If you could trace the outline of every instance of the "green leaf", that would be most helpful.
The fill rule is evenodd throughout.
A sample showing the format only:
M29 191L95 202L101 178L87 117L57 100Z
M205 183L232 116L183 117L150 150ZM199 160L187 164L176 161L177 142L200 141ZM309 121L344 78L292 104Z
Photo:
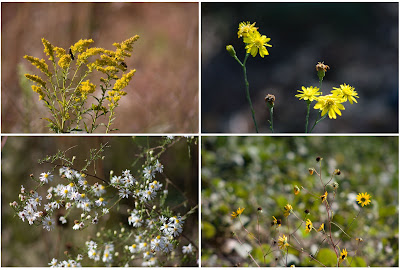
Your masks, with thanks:
M216 228L210 223L206 221L203 221L202 224L202 237L206 238L204 239L209 239L213 238L216 234Z
M335 267L337 264L337 258L335 253L333 250L326 248L322 248L319 252L316 258L319 261L325 265L329 267Z
M257 248L253 249L251 253L257 262L259 262L263 264L269 264L272 260L275 257L268 254L266 257L267 252L270 252L270 245L266 244L263 244L261 249L260 245L259 247L258 245ZM265 262L264 259L264 255L265 257ZM271 256L268 256L269 255Z
M367 263L365 261L362 257L354 257L352 261L351 260L350 258L351 263L350 267L367 267ZM348 259L349 261L349 258Z

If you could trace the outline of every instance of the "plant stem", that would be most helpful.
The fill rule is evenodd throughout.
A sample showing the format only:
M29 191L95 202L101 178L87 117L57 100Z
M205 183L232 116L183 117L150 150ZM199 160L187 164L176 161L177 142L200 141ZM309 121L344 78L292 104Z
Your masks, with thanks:
M325 114L325 115L320 118L321 119L316 120L310 131L311 133L314 128L318 123L326 118L327 114Z
M249 56L248 52L245 57L244 61L242 65L244 75L246 90L246 97L249 103L252 115L253 120L256 130L257 134L259 132L258 129L257 122L256 124L255 113L252 104L249 91L249 83L247 79L246 63L247 60Z
M274 107L272 106L270 106L270 119L269 124L270 122L270 128L272 132L273 133L274 133L273 124L273 111Z
M310 107L311 101L308 100L307 103L307 109L306 122L305 129L305 133L308 133L308 127L309 119Z

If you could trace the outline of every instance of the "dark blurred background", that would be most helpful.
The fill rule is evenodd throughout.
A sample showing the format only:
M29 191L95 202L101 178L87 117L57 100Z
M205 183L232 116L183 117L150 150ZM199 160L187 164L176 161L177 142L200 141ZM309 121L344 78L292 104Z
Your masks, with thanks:
M81 39L94 39L93 47L102 47L108 49L114 49L113 43L123 41L137 34L141 37L134 45L132 57L127 59L128 69L137 69L136 73L126 90L128 95L121 99L113 127L118 128L120 133L142 133L146 132L157 133L196 133L198 129L198 3L128 3L116 2L114 3L2 3L2 131L16 133L40 133L49 132L46 121L38 118L49 116L42 103L38 101L38 95L31 90L29 81L19 79L26 73L40 74L40 72L22 57L26 54L40 58L45 57L41 40L44 37L56 46L67 48ZM105 131L99 129L100 134Z
M202 132L255 132L250 110L245 95L243 75L241 67L226 51L225 46L231 43L235 48L239 59L243 61L245 53L243 40L237 38L238 24L243 21L256 22L256 26L261 34L271 38L272 48L267 48L270 54L263 59L259 56L247 59L247 68L250 91L260 132L269 132L268 125L269 113L263 98L269 93L276 96L274 119L275 132L304 132L306 109L306 102L300 101L294 96L302 86L319 86L315 65L320 61L330 66L323 83L322 92L327 95L332 89L344 83L352 85L359 94L358 104L344 103L346 109L337 120L326 119L317 125L313 132L344 132L348 133L361 132L398 132L398 3L202 3ZM317 116L317 110L312 109L310 119L312 124Z
M103 227L116 229L121 221L127 228L127 208L132 209L135 201L131 198L122 200L119 205L111 210L110 214L99 220L99 224L88 228L82 231L72 231L72 220L67 227L58 227L50 232L43 230L41 226L32 226L16 217L9 203L17 199L22 184L29 192L36 184L28 177L32 173L38 178L42 172L51 171L52 166L48 164L39 165L37 161L49 155L57 154L57 149L64 151L71 147L76 146L67 152L68 157L76 156L75 168L80 168L85 164L84 160L89 157L89 150L93 148L99 149L101 143L108 143L109 147L104 152L105 159L96 162L96 175L107 180L111 169L115 175L121 175L123 170L129 169L134 176L138 175L137 171L142 169L144 162L143 158L134 163L144 148L157 146L163 139L159 137L81 137L74 136L65 137L50 137L1 137L5 147L2 149L1 174L2 231L1 244L2 249L1 256L2 266L47 266L53 257L60 259L65 259L63 252L68 249L67 244L72 243L73 250L83 246L86 241ZM184 215L193 207L198 205L198 145L193 142L188 144L184 137L178 142L167 149L159 160L164 166L164 173L180 190L169 184L166 204L178 214ZM198 226L198 213L196 210L185 222L183 233L198 246ZM186 238L179 237L180 245L176 250L179 254L182 246L190 244ZM163 185L162 190L166 185L165 180L160 174L157 178ZM45 186L39 192L44 197L49 186ZM99 180L88 177L89 184L93 184ZM54 181L59 181L58 173L54 173ZM91 165L88 172L94 174L93 165ZM187 266L198 264L189 261ZM185 205L181 204L188 198L190 199ZM167 264L173 266L174 261Z
M287 203L291 204L297 216L302 217L306 208L311 213L307 216L317 228L323 221L327 229L327 216L325 207L321 207L318 194L323 194L320 181L315 173L311 176L308 171L311 167L320 172L320 167L316 160L317 155L322 157L322 178L325 184L335 169L340 169L341 174L332 179L340 184L334 200L332 187L327 186L329 204L334 214L333 221L341 226L352 239L344 236L337 227L332 227L334 240L341 238L340 249L347 248L349 259L343 266L371 266L398 266L399 252L399 210L399 152L398 137L315 136L299 137L256 136L244 137L206 137L202 136L202 193L201 197L202 209L202 266L256 266L247 255L246 250L250 252L262 266L284 266L284 261L274 259L283 257L279 251L266 256L264 263L263 255L268 250L273 239L293 231L301 224L297 219L290 215L290 230L283 214L283 208ZM333 262L326 253L333 255L334 260L332 266L336 264L336 257L322 236L315 233L305 234L304 223L295 235L298 242L292 239L291 244L297 247L301 246L308 252L316 252L320 244L321 251L316 257L323 263ZM230 214L240 207L245 209L240 218L250 233L256 234L258 220L260 233L265 252L261 252L255 240L242 229L238 220L232 220ZM288 265L305 266L320 266L296 250L289 249ZM349 226L361 208L356 202L357 194L365 192L371 195L371 204L362 208L361 212L350 228ZM282 220L282 227L278 230L271 226L272 216ZM295 185L304 187L309 193L303 190L296 196L292 193ZM231 232L236 232L241 239L244 247L239 244ZM364 239L355 255L357 245L356 236ZM261 213L257 211L258 207L263 208ZM352 260L353 255L359 258Z

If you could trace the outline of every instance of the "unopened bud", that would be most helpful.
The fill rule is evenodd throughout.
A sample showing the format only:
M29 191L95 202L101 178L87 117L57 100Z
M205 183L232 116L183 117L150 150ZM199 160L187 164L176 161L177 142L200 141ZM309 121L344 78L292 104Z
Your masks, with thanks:
M274 107L275 97L275 96L271 94L267 94L265 98L265 102L271 107Z
M236 53L234 47L232 45L228 45L227 44L226 49L231 56L234 57L236 56Z

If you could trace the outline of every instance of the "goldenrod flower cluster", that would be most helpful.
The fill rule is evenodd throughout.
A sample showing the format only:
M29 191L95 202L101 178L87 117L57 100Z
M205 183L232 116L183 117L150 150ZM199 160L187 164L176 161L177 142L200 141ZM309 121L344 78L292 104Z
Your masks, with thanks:
M26 55L23 57L28 60L33 65L39 69L41 71L48 76L51 76L52 74L49 70L47 65L44 59L41 59L41 60L38 58Z
M53 63L54 73L50 72L46 60L27 55L23 57L46 75L49 79L45 80L36 75L26 74L25 77L39 85L32 86L32 90L39 94L39 100L46 98L54 99L53 105L58 102L60 106L64 107L62 111L62 115L52 115L56 118L62 118L56 123L63 123L53 129L55 132L69 132L69 128L65 128L64 122L73 111L75 115L70 117L78 119L77 123L83 119L82 115L96 110L85 109L83 105L89 94L95 93L96 85L92 83L88 80L84 81L89 74L96 70L106 74L106 78L102 78L99 80L105 84L102 87L102 98L96 98L99 104L91 104L89 108L104 108L105 115L108 111L103 105L103 100L108 100L111 111L117 106L121 96L126 95L126 92L122 91L129 83L133 76L136 70L134 69L125 74L118 73L127 71L127 66L125 62L125 57L131 56L130 52L133 50L133 43L140 37L136 35L120 43L112 44L118 48L114 51L94 47L88 48L94 41L91 39L81 39L69 48L66 49L54 46L46 39L42 37L42 41L44 48L44 53L48 56L48 60ZM88 68L82 72L78 72L80 68L85 66ZM110 125L112 120L108 120L107 131ZM94 118L101 117L96 112ZM71 68L71 64L75 61L75 66ZM112 80L116 80L112 89ZM92 127L98 127L93 121ZM96 58L90 61L90 57ZM69 100L74 102L63 102ZM47 87L46 82L51 86Z

